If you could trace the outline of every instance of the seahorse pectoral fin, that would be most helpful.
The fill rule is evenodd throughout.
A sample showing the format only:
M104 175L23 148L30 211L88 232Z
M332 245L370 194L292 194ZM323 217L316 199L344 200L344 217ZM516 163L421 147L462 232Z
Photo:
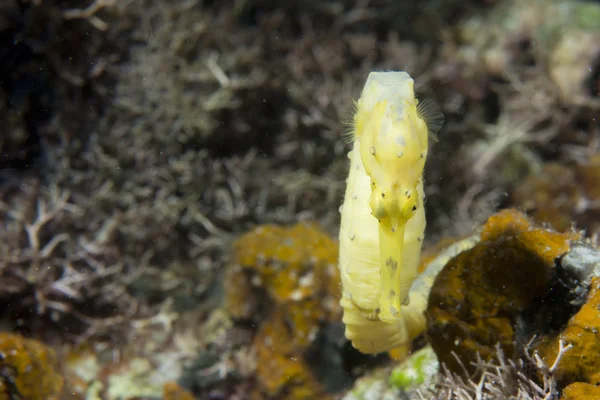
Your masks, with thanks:
M405 225L400 225L393 229L388 226L390 225L380 223L379 228L380 262L381 284L380 301L380 312L379 316L380 320L387 322L397 321L400 317L400 313L402 305L410 287L413 277L409 278L402 276L402 263L404 248L404 241Z

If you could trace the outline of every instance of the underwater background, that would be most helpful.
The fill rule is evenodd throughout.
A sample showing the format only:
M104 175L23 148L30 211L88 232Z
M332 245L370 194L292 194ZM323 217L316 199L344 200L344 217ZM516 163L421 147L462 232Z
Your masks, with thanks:
M577 0L297 0L2 0L0 10L0 400L133 399L600 399L600 31L600 2ZM446 118L442 129L430 144L424 178L427 223L419 271L439 268L426 310L427 328L410 346L410 353L394 350L376 355L360 354L344 336L337 243L351 144L344 137L369 72L403 70L413 77L418 98L436 101Z

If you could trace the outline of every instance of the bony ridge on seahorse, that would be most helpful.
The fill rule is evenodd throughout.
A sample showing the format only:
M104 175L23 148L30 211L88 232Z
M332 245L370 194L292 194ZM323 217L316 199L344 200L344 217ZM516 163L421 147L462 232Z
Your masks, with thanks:
M344 310L343 320L346 326L346 336L359 351L366 353L377 353L407 345L426 328L424 312L430 287L437 271L427 271L416 278L425 226L423 173L428 150L428 139L440 129L443 122L443 115L433 102L418 102L414 93L414 80L405 72L371 72L356 106L352 132L353 150L349 153L350 167L344 202L341 209L340 246L339 264L343 289L341 304Z

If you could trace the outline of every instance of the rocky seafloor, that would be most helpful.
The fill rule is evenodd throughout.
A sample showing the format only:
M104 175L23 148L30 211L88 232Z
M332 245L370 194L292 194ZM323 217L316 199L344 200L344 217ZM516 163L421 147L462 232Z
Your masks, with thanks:
M447 399L600 399L599 277L600 187L600 2L570 0L422 1L130 0L7 0L0 9L0 400L79 399ZM362 355L345 339L341 316L336 242L350 146L343 138L356 99L370 70L405 70L414 77L417 96L438 102L447 120L429 154L425 175L427 226L421 269L435 264L441 269L429 295L426 332L413 343L411 354Z

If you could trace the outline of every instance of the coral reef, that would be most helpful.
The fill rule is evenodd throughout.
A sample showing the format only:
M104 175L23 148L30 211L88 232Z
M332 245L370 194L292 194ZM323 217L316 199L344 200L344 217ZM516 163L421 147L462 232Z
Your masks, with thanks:
M105 223L115 228L106 245L119 253L126 275L138 278L124 286L138 297L143 314L174 293L189 307L218 277L230 239L258 223L292 223L304 218L317 220L332 233L337 222L345 164L341 124L368 71L375 69L404 69L415 76L419 93L439 100L450 121L427 171L431 238L446 235L449 229L463 233L472 227L468 221L487 216L509 185L487 177L485 172L495 168L494 161L505 162L502 151L491 151L494 163L465 156L504 144L503 132L513 131L513 125L502 127L500 122L519 121L530 114L525 101L548 82L517 87L515 79L497 85L470 50L484 46L498 47L518 55L518 47L508 45L530 34L518 18L510 35L501 36L504 21L513 21L522 4L509 0L483 6L480 1L469 2L429 1L421 6L335 1L326 6L307 1L299 8L272 2L240 2L158 1L129 0L114 4L97 1L85 8L76 3L28 2L25 11L12 4L1 26L11 39L16 35L13 15L27 25L41 14L51 19L62 44L43 42L42 54L49 57L58 50L60 60L72 60L67 68L41 68L42 73L53 71L49 80L72 80L69 100L56 99L57 110L38 145L42 164L31 172L41 178L41 185L65 192L78 211L81 233L93 237ZM551 144L572 143L578 148L593 142L572 133L589 115L586 108L571 117L551 106L539 108L552 118L529 128L537 132L546 124L562 126L560 139ZM510 77L542 76L543 58L529 69L524 57L510 57ZM536 145L514 152L526 166L520 177L537 165ZM2 221L8 221L10 208L25 201L23 192L2 190L8 214L2 214ZM456 29L461 35L446 34L439 24L462 17ZM499 29L489 30L490 37L471 33L488 20ZM120 302L112 307L112 316L131 314ZM420 24L398 24L398 16L409 15ZM83 29L89 40L73 47ZM35 30L20 43L32 47ZM15 127L16 146L27 139ZM34 185L36 177L25 176L25 188ZM455 136L485 140L444 140ZM202 279L189 271L202 270ZM576 8L573 15L589 15ZM157 279L167 270L169 279ZM23 247L27 242L9 239ZM84 302L92 303L96 300L84 296ZM491 116L482 126L481 117ZM500 108L507 112L497 119ZM590 27L577 21L582 30ZM83 54L68 53L77 49Z
M426 175L428 242L447 236L463 237L508 202L565 231L573 222L591 235L598 231L597 178L599 76L597 2L522 0L483 1L433 0L407 2L334 0L330 1L73 0L49 1L10 0L0 3L0 139L0 319L4 328L67 347L75 341L89 350L74 363L83 376L64 375L75 393L106 398L111 380L122 374L121 388L136 389L160 374L151 389L153 398L168 394L163 380L175 381L199 398L242 398L250 393L297 396L326 392L338 380L335 391L382 360L339 357L344 335L336 329L337 283L319 264L291 262L298 275L256 267L229 268L231 243L241 234L259 225L316 221L329 235L337 231L346 164L343 125L367 73L373 70L405 70L415 77L418 96L439 102L448 122L433 147ZM552 390L514 379L527 365L477 361L486 372L483 388L493 395L512 392L496 388L510 382L532 398L543 397ZM561 273L565 257L554 268L548 258L534 260L549 273L553 289L555 268L573 290L570 307L558 308L565 316L585 303L588 282L579 284ZM452 377L436 390L443 394L475 398L473 382ZM543 360L551 365L560 331L569 321L554 321L549 332L513 329L515 339L544 332L555 346ZM523 239L541 233L536 227L507 241L539 252L535 242ZM314 268L323 280L315 291L302 285ZM221 311L221 280L226 279L229 316ZM594 389L575 383L564 391L568 397ZM299 384L279 375L269 381L270 370L291 372ZM325 244L327 264L335 262L335 244ZM520 304L502 304L509 311L519 310L530 302L526 295ZM519 188L520 198L510 194L528 176L529 189ZM278 348L268 347L268 335L277 335ZM575 182L556 182L555 172ZM277 359L278 368L256 360ZM568 236L546 232L543 240ZM274 249L281 243L273 236L268 241ZM546 285L547 275L531 281ZM299 240L313 251L319 246ZM496 353L490 338L488 355ZM551 320L544 308L538 316Z

